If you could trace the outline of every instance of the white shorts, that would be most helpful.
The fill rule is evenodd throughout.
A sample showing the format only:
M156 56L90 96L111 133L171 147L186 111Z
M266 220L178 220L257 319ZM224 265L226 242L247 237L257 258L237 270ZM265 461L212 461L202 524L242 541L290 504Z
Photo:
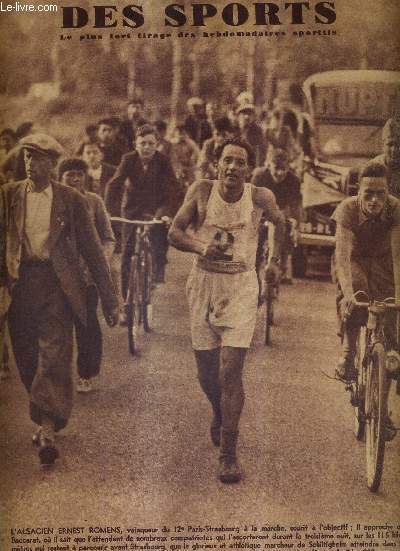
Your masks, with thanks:
M188 298L191 324L192 343L194 350L209 350L224 346L243 348L249 348L253 336L256 320L259 287L255 270L234 274L208 272L194 266L189 276L186 286L186 293Z

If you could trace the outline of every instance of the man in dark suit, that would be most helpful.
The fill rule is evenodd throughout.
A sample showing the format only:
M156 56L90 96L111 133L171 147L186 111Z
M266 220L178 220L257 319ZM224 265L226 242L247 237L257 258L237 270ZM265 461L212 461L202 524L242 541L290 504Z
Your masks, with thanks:
M150 125L144 125L138 129L135 143L136 150L123 156L122 160L114 176L107 185L105 203L111 216L123 216L130 219L141 219L145 216L158 218L173 213L178 187L175 175L170 160L157 150L157 138L155 128ZM167 229L161 225L155 227L152 234L152 239L155 252L155 279L159 282L163 281L167 249ZM130 260L134 250L135 236L134 229L130 226L123 229L123 247L121 268L122 296L126 297L129 276Z
M117 118L113 117L102 119L97 123L97 133L96 137L103 155L103 161L111 165L117 166L120 162L123 155L125 153L129 150L129 147L125 140L120 137L118 133L120 124Z
M72 380L71 371L73 314L85 324L87 319L86 286L79 260L83 257L96 284L101 298L104 315L108 324L112 326L118 322L118 304L106 259L92 223L83 197L79 192L54 182L52 178L57 159L62 153L62 148L54 139L44 134L32 134L21 141L24 157L27 180L7 184L1 188L6 234L5 264L1 284L7 291L11 299L8 315L10 335L18 370L23 383L29 394L31 419L39 426L39 430L34 436L34 443L38 444L40 462L44 465L53 464L59 454L55 443L54 432L66 427L72 408Z
M104 199L106 183L111 179L115 172L116 166L103 162L103 153L97 141L88 138L82 142L78 150L78 154L86 163L88 167L87 172L86 190L90 192L96 193Z

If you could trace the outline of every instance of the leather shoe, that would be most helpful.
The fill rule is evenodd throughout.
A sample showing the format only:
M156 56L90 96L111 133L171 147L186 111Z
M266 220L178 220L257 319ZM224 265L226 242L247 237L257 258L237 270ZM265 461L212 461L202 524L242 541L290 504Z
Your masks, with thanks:
M241 473L240 468L237 462L236 457L230 456L221 456L219 460L219 478L222 483L238 483L242 477Z
M59 453L57 448L55 445L54 441L49 440L45 438L41 439L39 453L40 462L42 466L49 466L54 465L55 461L59 456Z
M354 359L344 356L339 360L337 368L335 371L336 376L342 381L347 382L351 382L357 380L358 373L354 365Z

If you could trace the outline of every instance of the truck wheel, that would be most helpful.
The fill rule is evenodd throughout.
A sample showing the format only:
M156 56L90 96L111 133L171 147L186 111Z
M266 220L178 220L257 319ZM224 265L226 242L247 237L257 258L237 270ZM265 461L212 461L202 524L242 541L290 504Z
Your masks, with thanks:
M293 263L293 276L296 278L303 278L306 276L307 266L307 251L306 246L298 245L294 250L292 259Z

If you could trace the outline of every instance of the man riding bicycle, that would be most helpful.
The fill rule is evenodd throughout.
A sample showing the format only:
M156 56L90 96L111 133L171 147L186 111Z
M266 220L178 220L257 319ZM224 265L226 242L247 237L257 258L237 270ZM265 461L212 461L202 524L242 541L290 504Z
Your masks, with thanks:
M177 190L177 181L170 160L165 156L157 151L158 142L155 128L150 125L145 125L136 130L136 150L123 156L121 163L114 176L107 184L105 201L108 210L112 216L123 216L130 219L140 219L152 217L159 218L172 212ZM167 229L163 226L157 226L152 233L152 239L155 256L155 281L163 282L167 248ZM135 232L133 227L124 227L123 232L123 245L121 271L122 295L125 300L127 292L131 259L135 246Z
M337 377L346 382L356 379L355 359L357 340L360 326L366 322L366 313L354 308L354 293L358 291L366 292L370 300L383 300L389 297L396 297L396 302L400 302L400 201L389 193L386 167L380 163L369 163L361 173L360 186L358 195L344 200L337 208L332 217L337 222L335 256L338 285L337 305L339 318L341 323L342 353L336 372ZM398 349L396 330L396 319L388 314L386 331L390 347Z
M282 211L287 221L287 229L285 238L282 245L281 258L282 282L291 283L291 273L287 265L291 247L293 247L293 226L298 227L300 220L302 198L300 191L300 181L290 168L289 159L287 152L281 149L275 149L272 153L268 165L261 168L257 168L253 173L252 184L258 187L263 187L272 191L276 199L278 206ZM260 226L259 239L256 262L257 272L258 273L264 251L265 242L267 238L267 232L264 224Z

